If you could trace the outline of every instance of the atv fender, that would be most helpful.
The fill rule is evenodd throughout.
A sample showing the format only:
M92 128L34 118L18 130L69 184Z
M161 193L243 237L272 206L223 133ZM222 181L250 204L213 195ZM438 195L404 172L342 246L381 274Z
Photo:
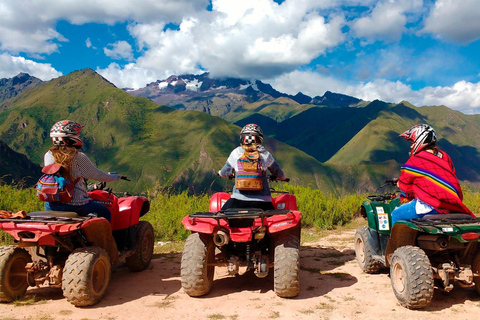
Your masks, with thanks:
M376 256L383 256L383 252L380 239L380 234L375 230L371 228L368 228L368 242L373 255Z
M391 263L393 254L396 249L403 246L409 245L416 246L416 242L418 231L412 228L407 224L399 223L395 223L392 229L391 235L386 248L385 257L386 266L389 267Z
M116 243L113 237L111 228L110 224L107 219L96 219L88 220L84 223L82 227L82 231L90 245L102 248L107 252L110 258L111 263L114 264L118 263L119 259L117 247Z

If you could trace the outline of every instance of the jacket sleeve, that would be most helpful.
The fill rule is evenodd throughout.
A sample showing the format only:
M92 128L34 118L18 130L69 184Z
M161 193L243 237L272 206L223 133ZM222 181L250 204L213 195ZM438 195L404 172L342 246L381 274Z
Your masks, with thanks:
M102 171L95 167L95 166L85 154L79 152L77 155L76 159L75 159L78 165L79 172L80 172L82 177L85 178L100 181L110 182L119 180L122 176L119 174L110 174Z
M286 178L285 174L284 173L277 162L274 160L270 166L268 168L272 175L277 177L278 180L285 180Z
M233 150L229 156L226 162L222 168L218 173L220 177L227 177L233 174L235 170L235 163L238 157L236 155L236 150Z

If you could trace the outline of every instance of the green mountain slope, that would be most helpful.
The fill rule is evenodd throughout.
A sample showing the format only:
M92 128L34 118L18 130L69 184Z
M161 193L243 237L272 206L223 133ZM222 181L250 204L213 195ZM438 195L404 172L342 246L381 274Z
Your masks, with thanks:
M31 162L25 155L15 152L0 140L0 181L3 182L10 183L14 182L27 187L33 186L37 181L41 173L41 167L38 165Z
M157 104L145 98L135 97L117 88L90 69L84 69L50 81L8 101L8 109L0 114L0 138L13 149L26 155L37 164L43 163L43 156L50 146L49 130L54 122L63 119L71 119L86 125L82 132L86 152L99 168L105 171L117 171L131 178L132 182L115 182L115 188L121 190L143 191L158 184L163 187L175 187L199 192L212 189L221 190L231 183L226 179L221 179L215 175L226 160L231 150L238 145L238 133L240 128L220 118L196 111L177 111ZM294 180L304 185L334 188L333 182L324 176L329 169L310 156L280 142L266 138L266 146L280 163L286 173Z

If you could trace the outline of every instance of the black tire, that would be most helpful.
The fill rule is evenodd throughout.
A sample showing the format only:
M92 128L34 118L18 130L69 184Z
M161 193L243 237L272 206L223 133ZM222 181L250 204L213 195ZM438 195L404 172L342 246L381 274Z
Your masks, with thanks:
M419 309L425 307L431 303L434 291L434 281L430 262L427 256L423 250L414 246L403 246L396 249L392 257L392 261L390 267L390 276L393 290L397 298L401 305L409 309Z
M86 247L77 249L71 253L65 263L62 279L62 287L63 293L69 302L78 307L94 305L102 299L107 289L111 273L111 265L109 257L107 253L104 249L97 247Z
M473 273L475 273L480 274L480 251L478 252L477 252L473 260L472 265L472 269ZM476 276L478 277L474 277L473 280L475 284L475 289L478 294L480 294L480 276Z
M368 226L362 226L356 230L355 239L355 249L356 259L361 269L366 273L370 274L377 273L383 266L383 262L373 259L372 249L371 245L369 241L369 237Z
M14 246L4 246L0 248L0 302L10 302L14 300L17 300L23 297L28 287L27 274L25 267L27 263L32 262L32 258L28 252L21 248L17 248Z
M299 254L300 240L297 234L287 234L277 238L274 254L274 290L278 297L289 298L297 296L300 290L299 271L300 273L300 258Z
M196 297L207 294L211 289L213 281L215 266L213 265L215 257L215 248L212 237L207 235L201 235L198 233L192 233L187 239L184 246L181 263L181 281L184 291L190 296Z
M145 221L141 221L137 224L135 235L136 239L135 246L135 252L133 255L126 258L126 264L129 269L136 272L145 270L149 265L153 255L154 245L154 231L152 226L149 222Z

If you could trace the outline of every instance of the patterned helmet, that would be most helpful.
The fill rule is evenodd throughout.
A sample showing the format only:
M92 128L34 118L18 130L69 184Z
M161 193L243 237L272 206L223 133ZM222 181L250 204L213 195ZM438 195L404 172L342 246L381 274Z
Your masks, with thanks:
M73 121L69 120L61 120L63 121L56 122L51 129L50 134L52 141L53 145L58 146L66 145L67 146L72 146L78 149L82 147L83 143L82 139L80 137L80 132L84 126Z
M411 143L411 147L410 156L412 156L424 149L435 144L437 140L435 131L432 127L426 124L420 124L414 126L400 135L400 137L404 137L404 138Z
M253 124L246 124L242 129L240 133L240 144L244 145L248 145L254 143L259 144L259 145L263 143L263 132L259 125Z

